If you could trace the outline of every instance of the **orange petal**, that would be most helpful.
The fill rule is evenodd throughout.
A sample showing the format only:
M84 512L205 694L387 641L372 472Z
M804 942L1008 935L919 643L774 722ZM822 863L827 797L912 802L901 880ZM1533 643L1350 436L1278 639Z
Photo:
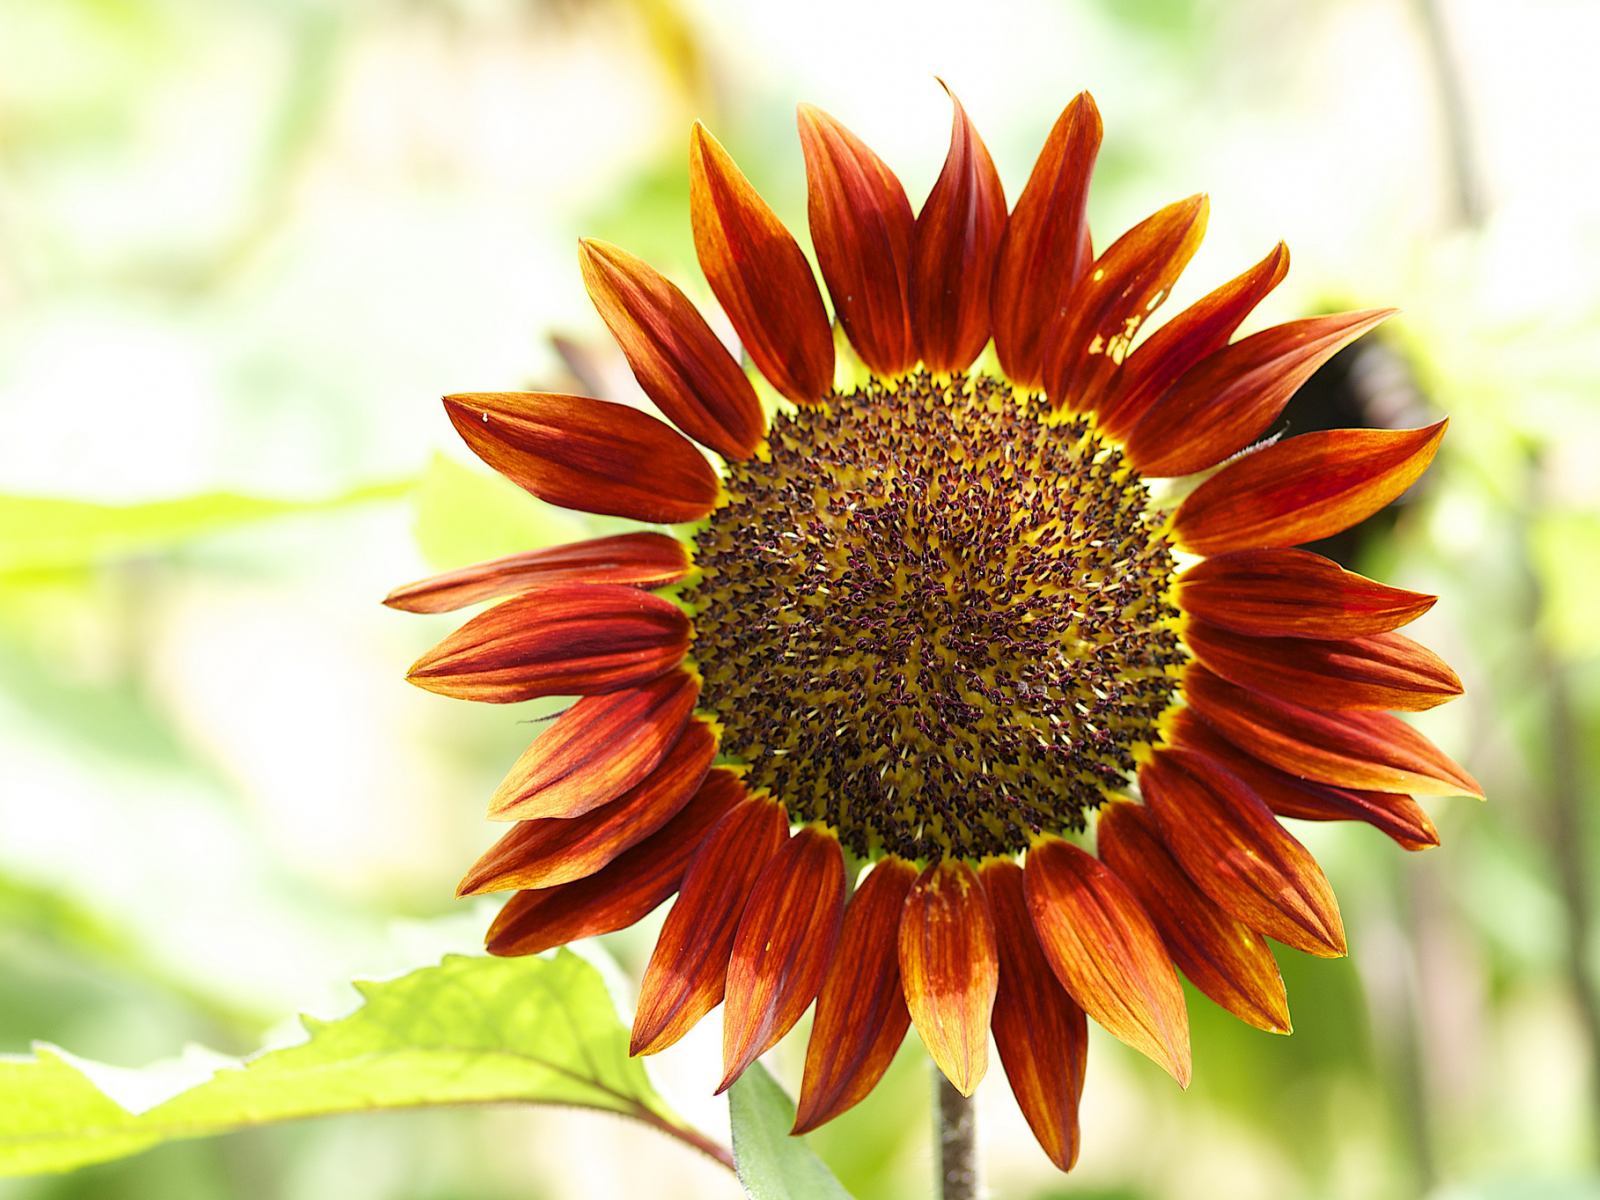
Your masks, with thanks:
M732 771L714 769L694 797L662 829L587 878L551 888L517 892L492 922L485 942L488 953L500 956L535 954L564 943L625 928L646 916L676 891L691 858L723 815L744 797L744 788Z
M1286 275L1290 264L1287 247L1281 241L1260 263L1182 311L1152 334L1128 356L1124 368L1106 394L1100 410L1100 428L1120 439L1191 366L1226 345L1241 322Z
M818 997L793 1132L800 1135L838 1116L864 1098L884 1075L903 1039L911 1020L902 989L898 952L898 931L906 895L918 875L914 865L892 856L877 863L856 890L845 911L839 943Z
M718 823L695 855L683 879L678 899L668 914L641 983L629 1052L633 1055L656 1053L675 1043L722 1000L732 945L746 902L762 870L788 838L788 822L782 805L762 794L741 802Z
M458 887L457 896L530 888L547 888L588 877L665 825L688 802L705 779L716 751L716 739L707 723L692 721L658 767L636 786L612 802L572 819L546 818L520 821L473 865Z
M1316 821L1355 820L1367 822L1412 852L1439 844L1438 832L1426 812L1408 795L1341 788L1295 777L1264 763L1231 744L1195 715L1193 708L1178 711L1168 734L1174 744L1200 751L1240 777L1277 816Z
M695 249L707 280L755 365L778 392L799 404L815 402L833 387L834 349L827 313L810 266L795 240L704 126L696 121L690 142L690 197Z
M959 101L950 93L955 112L950 147L940 175L916 219L910 295L921 360L931 372L966 370L990 339L990 292L999 240L1006 224L1007 212L1003 187L986 148Z
M1342 640L1291 638L1258 638L1227 631L1194 619L1185 626L1183 636L1185 643L1205 665L1229 682L1284 699L1312 700L1326 709L1385 709L1422 712L1459 696L1463 689L1455 671L1425 647L1395 632Z
M898 934L900 968L910 1015L932 1059L952 1085L965 1096L971 1095L986 1072L989 1025L997 988L999 969L995 930L984 890L972 868L963 861L945 860L928 865L907 894Z
M1040 944L1053 972L1074 1000L1110 1033L1152 1058L1186 1088L1192 1071L1184 996L1159 934L1127 886L1102 862L1061 838L1048 837L1034 845L1026 857L1025 880L1028 907Z
M908 305L914 237L914 218L902 185L877 155L833 117L812 105L801 104L798 111L800 136L807 169L809 222L818 262L838 319L863 362L879 376L897 375L909 369L917 361L917 348Z
M576 817L618 798L651 773L678 739L698 698L699 687L694 677L681 669L637 689L580 699L525 751L491 798L488 817L499 821Z
M1205 556L1245 548L1290 546L1323 538L1349 528L1394 500L1421 475L1433 458L1448 423L1448 418L1428 428L1400 431L1346 429L1307 433L1259 450L1225 466L1191 493L1175 512L1171 529L1180 549Z
M746 375L689 299L657 270L615 246L593 239L581 239L580 265L588 293L627 359L640 386L668 419L686 434L729 459L746 459L765 436L765 418L755 391Z
M1036 391L1043 386L1046 331L1093 259L1086 208L1089 185L1102 136L1102 120L1090 94L1082 92L1069 103L1056 122L1004 230L997 257L991 302L995 349L1004 374L1019 388Z
M1484 794L1475 780L1415 729L1388 713L1315 710L1243 689L1224 681L1199 663L1191 663L1185 670L1183 691L1193 710L1227 740L1253 756L1293 775L1346 788L1431 795Z
M1140 789L1161 831L1163 841L1192 880L1222 908L1261 933L1309 954L1333 958L1346 952L1342 923L1333 891L1312 855L1279 825L1268 807L1236 776L1211 759L1190 749L1159 749L1139 771Z
M572 582L607 583L654 587L676 582L688 574L691 564L688 549L678 540L659 533L640 532L595 539L506 556L455 570L395 589L382 602L391 608L418 613L453 611L467 605L516 593L534 585Z
M1142 322L1160 305L1200 244L1206 225L1208 202L1201 194L1165 207L1118 238L1097 260L1065 300L1048 331L1043 383L1052 403L1076 411L1095 410L1104 389L1120 367Z
M551 695L597 695L641 685L677 667L688 648L690 620L671 601L634 588L618 585L558 584L533 588L474 617L414 663L406 678L421 688L457 698L504 703Z
M844 900L844 865L839 843L830 832L809 825L790 838L763 870L744 910L733 945L726 982L723 1047L725 1074L716 1092L726 1090L755 1058L775 1044L796 1022L819 991L839 937Z
M1222 1007L1255 1027L1271 1032L1289 1033L1290 1023L1285 989L1273 955L1260 934L1218 906L1195 885L1166 848L1149 810L1130 803L1114 802L1101 809L1097 832L1099 855L1133 892L1158 929L1173 960L1196 987Z
M1080 1149L1078 1110L1086 1072L1087 1024L1083 1011L1064 990L1044 957L1027 908L1023 870L1011 860L990 860L979 875L987 893L996 930L1000 972L992 1022L996 1046L1017 1102L1042 1148L1061 1171L1071 1170Z
M1183 610L1216 626L1257 637L1348 638L1390 631L1416 619L1432 607L1437 597L1390 587L1359 576L1312 552L1294 549L1238 550L1206 559L1178 576L1178 598Z
M448 416L469 447L490 466L540 499L566 508L663 524L697 521L712 511L720 489L713 467L687 439L660 420L629 406L582 397L536 393L471 393L444 397Z
M1130 461L1144 474L1159 477L1181 476L1209 468L1248 446L1268 428L1301 385L1335 353L1392 315L1396 309L1377 309L1298 320L1272 327L1212 353L1185 373L1131 428L1125 442Z

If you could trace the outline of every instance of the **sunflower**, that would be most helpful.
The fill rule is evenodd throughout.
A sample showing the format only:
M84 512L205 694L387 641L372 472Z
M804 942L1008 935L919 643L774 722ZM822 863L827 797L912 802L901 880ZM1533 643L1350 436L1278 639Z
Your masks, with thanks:
M449 395L443 404L467 445L503 475L551 504L663 526L503 558L397 589L388 604L428 613L499 599L416 662L409 680L444 695L502 704L557 694L580 697L521 756L490 801L489 818L514 824L462 880L461 895L515 890L487 934L490 953L520 955L631 925L676 894L642 981L631 1051L657 1053L722 1004L725 1088L816 1004L794 1131L810 1130L859 1102L880 1079L912 1023L949 1084L969 1096L986 1071L990 1032L1019 1104L1044 1150L1062 1170L1075 1162L1089 1016L1187 1084L1191 1065L1181 972L1204 994L1254 1027L1287 1033L1288 1003L1267 937L1317 956L1346 952L1338 905L1316 861L1277 819L1367 821L1410 850L1439 841L1415 795L1483 794L1471 777L1390 710L1427 710L1462 691L1449 666L1397 631L1435 601L1358 576L1299 546L1347 528L1398 497L1431 462L1446 422L1415 430L1336 430L1258 441L1317 365L1390 314L1379 309L1292 321L1234 341L1235 330L1289 268L1284 245L1140 340L1137 336L1200 244L1208 210L1203 195L1166 206L1094 255L1084 208L1102 123L1087 92L1062 112L1013 210L985 147L958 101L945 167L918 214L889 167L836 119L800 106L811 234L833 318L800 247L703 125L691 133L691 210L698 261L760 379L740 365L677 286L620 248L585 239L579 254L587 290L663 420L615 402L543 393Z

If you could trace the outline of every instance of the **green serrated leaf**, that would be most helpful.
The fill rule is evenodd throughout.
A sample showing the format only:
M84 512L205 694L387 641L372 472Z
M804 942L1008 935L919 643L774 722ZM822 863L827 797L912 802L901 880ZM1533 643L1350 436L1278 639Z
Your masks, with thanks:
M411 480L357 489L329 500L305 502L271 500L226 493L213 493L176 500L126 506L102 505L75 501L0 495L0 574L77 569L110 558L159 550L211 533L275 516L324 510L367 501L397 498L416 486Z
M59 1053L41 1045L34 1059L0 1061L0 1175L59 1171L124 1156L164 1141L212 1135L247 1126L310 1117L426 1106L510 1102L558 1104L599 1109L638 1119L725 1161L728 1153L686 1125L655 1092L640 1062L628 1057L628 1038L597 971L565 949L553 959L455 957L389 982L359 984L366 1004L348 1017L331 1022L303 1019L311 1040L299 1046L264 1053L137 1115L125 1110Z
M735 1168L746 1193L755 1200L849 1200L850 1195L802 1139L789 1136L795 1117L794 1103L758 1062L747 1069L729 1091Z

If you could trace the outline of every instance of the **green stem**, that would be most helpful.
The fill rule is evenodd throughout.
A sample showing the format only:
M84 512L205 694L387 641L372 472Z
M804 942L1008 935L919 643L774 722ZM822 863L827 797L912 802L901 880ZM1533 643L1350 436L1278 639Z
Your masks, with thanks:
M978 1200L978 1159L976 1141L975 1103L971 1097L963 1096L945 1077L937 1066L933 1065L938 1105L938 1122L937 1127L940 1157L939 1182L941 1200Z

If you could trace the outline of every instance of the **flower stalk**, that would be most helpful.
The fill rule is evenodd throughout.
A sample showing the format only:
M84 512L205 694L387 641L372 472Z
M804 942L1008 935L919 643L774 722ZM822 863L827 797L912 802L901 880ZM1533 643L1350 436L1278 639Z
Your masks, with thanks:
M975 1200L979 1194L975 1099L962 1094L935 1064L932 1069L937 1097L937 1131L940 1157L938 1181L941 1200Z

